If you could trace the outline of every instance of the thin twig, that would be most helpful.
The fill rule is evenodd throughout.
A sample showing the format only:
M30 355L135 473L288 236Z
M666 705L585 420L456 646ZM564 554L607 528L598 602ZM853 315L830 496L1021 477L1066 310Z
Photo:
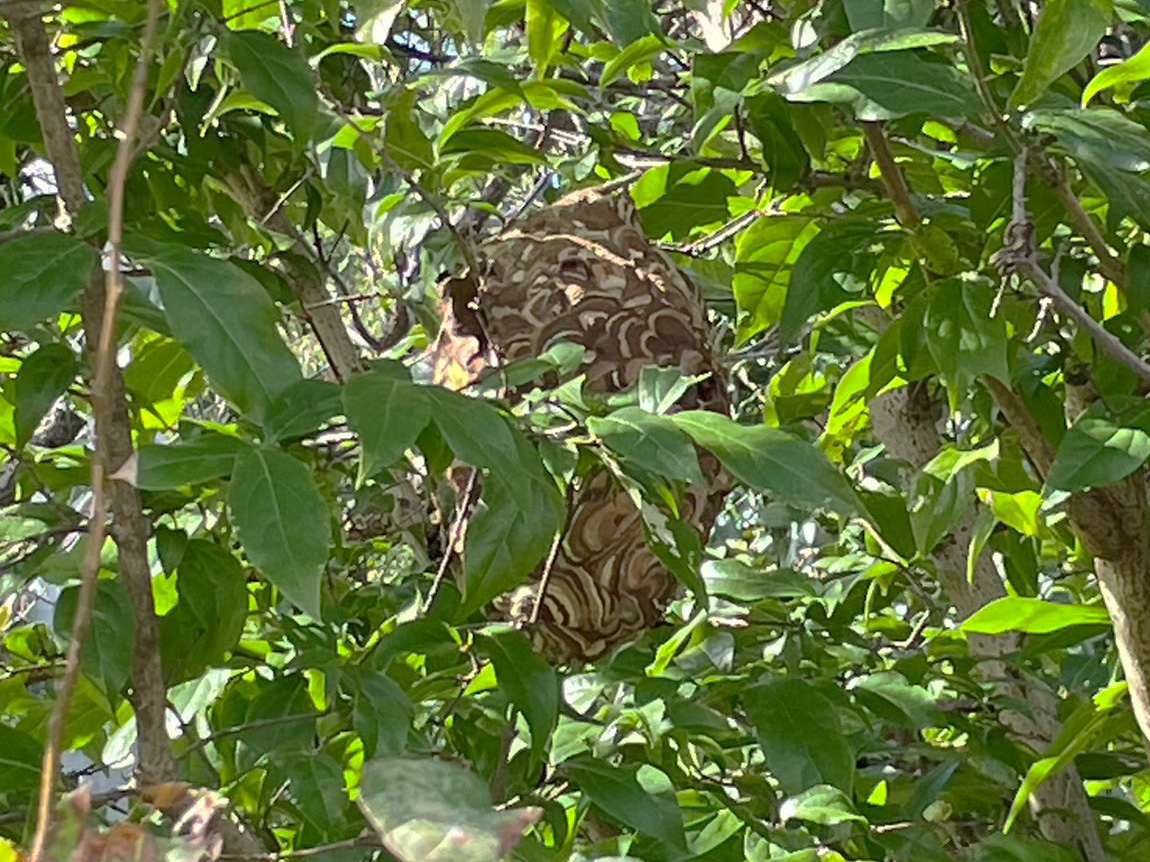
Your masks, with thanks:
M881 124L873 121L863 121L861 125L872 154L879 167L881 176L889 197L895 209L896 217L902 227L912 230L920 226L921 218L912 198L909 186L902 171L898 166Z
M147 74L162 5L161 0L151 0L116 156L109 178L109 257L105 277L104 306L94 358L95 369L91 393L96 421L96 444L91 463L92 501L88 541L82 565L80 589L63 674L49 720L37 800L38 820L30 851L31 862L43 860L53 820L55 787L58 778L67 716L80 673L80 655L91 628L93 603L103 547L107 534L107 505L105 477L109 467L108 418L115 413L115 318L122 292L121 260L123 229L124 186L143 106ZM86 196L77 175L78 159L70 129L57 127L64 116L56 73L47 48L47 36L38 12L13 21L32 86L38 91L37 112L46 140L52 131L60 138L48 146L59 154L60 161L54 161L58 186L71 216L82 206Z
M232 854L224 853L219 855L217 859L232 862L279 862L286 859L300 859L318 856L326 855L335 851L363 848L380 848L381 843L378 839L368 836L363 836L314 847L278 853L252 854Z
M1085 240L1099 260L1099 272L1116 285L1122 293L1126 293L1127 274L1121 261L1111 250L1109 245L1095 222L1086 212L1070 185L1066 169L1051 158L1048 173L1053 175L1053 185L1076 230Z
M1005 230L1004 245L991 259L1005 280L1014 274L1025 277L1064 314L1090 335L1093 341L1114 359L1129 368L1146 383L1150 385L1150 366L1076 302L1068 296L1058 283L1039 266L1034 245L1035 230L1028 213L1025 191L1028 171L1028 153L1024 146L1016 158L1012 190L1012 217Z
M556 535L544 564L528 623L529 627L537 624L558 554L569 530L573 516L573 505L577 480L573 478L567 485L566 493L565 510L566 514L563 526Z
M438 595L445 577L447 569L474 501L473 496L477 486L479 470L472 468L469 480L448 531L447 540L447 545L443 550L443 555L438 566L436 576L422 610L423 615L428 613Z
M1146 384L1150 384L1150 365L1127 347L1119 338L1108 330L1068 296L1041 268L1033 259L1019 262L1017 272L1030 279L1040 293L1052 300L1057 308L1077 323L1079 327L1087 332L1099 347L1117 361L1129 368Z
M1013 150L1017 153L1021 148L1020 142L1014 131L1009 125L990 88L984 72L981 56L974 38L974 31L968 6L969 0L959 0L956 5L964 52L980 98L995 124Z
M265 719L256 720L220 730L202 738L198 739L181 753L181 758L200 750L214 743L223 738L242 734L252 730L309 720L315 720L327 714L327 711L301 714L296 714Z

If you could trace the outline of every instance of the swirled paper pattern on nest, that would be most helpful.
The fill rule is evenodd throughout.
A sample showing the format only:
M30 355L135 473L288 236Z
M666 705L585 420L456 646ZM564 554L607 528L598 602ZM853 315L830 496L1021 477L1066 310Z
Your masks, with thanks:
M580 193L510 225L481 248L479 277L458 283L435 354L435 381L459 387L473 380L488 358L504 364L537 356L561 339L587 349L582 367L588 389L602 394L622 391L637 383L643 367L675 367L690 375L709 375L685 396L682 406L726 411L727 401L702 303L694 287L667 255L649 243L633 203L627 195L609 195ZM645 543L643 519L631 499L603 469L583 478L572 497L567 529L552 566L535 623L525 628L537 649L555 659L593 662L657 624L679 584ZM702 532L710 529L725 492L717 463L706 453L700 460L709 485L688 490L681 515ZM497 612L520 623L531 619L537 587L531 583L496 605Z

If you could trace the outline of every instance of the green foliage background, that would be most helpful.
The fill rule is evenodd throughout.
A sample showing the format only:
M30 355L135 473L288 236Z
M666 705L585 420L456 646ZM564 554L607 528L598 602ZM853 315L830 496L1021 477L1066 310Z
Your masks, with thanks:
M387 851L345 846L368 826L356 803L365 759L434 756L468 766L499 803L542 808L541 820L514 851L516 860L982 860L1143 859L1150 850L1150 774L1088 554L1066 517L1070 497L1140 476L1150 455L1150 418L1139 378L1021 282L1000 283L992 262L1011 216L1015 156L1021 144L1062 178L1035 170L1025 188L1040 260L1069 296L1138 355L1146 353L1150 211L1150 5L1137 0L704 2L631 0L168 0L146 89L145 140L126 185L128 285L118 340L146 515L172 744L181 780L219 791L268 850L353 859ZM47 10L90 203L62 230L27 78L9 30L0 22L0 503L0 856L29 837L44 734L74 610L89 495L90 374L77 303L107 235L106 183L147 9L135 0L86 0ZM601 404L569 385L514 405L430 387L420 357L439 326L438 282L505 219L578 188L612 182L637 202L647 232L698 282L721 333L738 415L667 413L678 379L653 372L632 396ZM562 525L564 485L592 463L607 462L652 501L698 472L690 442L716 453L739 482L707 548L667 548L689 589L657 630L594 667L554 668L533 655L521 634L485 621L481 608L535 571ZM89 763L64 775L68 785L131 762L133 613L109 541L65 746ZM925 464L898 463L872 429L871 407L889 390L925 399L942 444ZM1086 797L1107 856L1044 837L1026 802L1048 776L1062 777ZM489 474L467 536L459 588L449 580L426 609L459 495L444 473L455 458ZM938 571L957 534L969 569L990 558L1003 588L962 627ZM311 327L319 288L372 364L337 384ZM1029 410L1056 455L1048 476L1036 472L994 398L1004 388ZM1038 748L1000 718L1039 709L1016 694L1040 689L1054 696L1056 732ZM989 676L974 638L1023 631ZM911 192L901 201L875 161L876 128ZM561 351L508 373L530 382L568 361ZM97 809L94 819L146 816L131 800ZM29 596L58 594L52 620ZM1106 259L1079 214L1113 251Z

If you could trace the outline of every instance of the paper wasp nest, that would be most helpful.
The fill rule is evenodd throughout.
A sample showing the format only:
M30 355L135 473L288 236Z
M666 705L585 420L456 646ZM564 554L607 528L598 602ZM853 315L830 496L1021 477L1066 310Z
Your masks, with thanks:
M726 411L725 385L712 355L711 336L698 292L665 253L649 244L632 201L626 194L608 196L592 192L572 196L516 222L479 248L478 277L453 280L445 328L435 349L435 381L459 389L473 381L489 362L506 363L537 357L560 339L585 347L586 388L597 393L619 392L636 384L644 366L676 367L689 375L710 374L681 400L682 407ZM658 560L645 541L642 517L630 497L603 468L582 479L572 498L567 529L542 594L535 624L530 625L540 578L495 605L499 615L524 624L524 630L541 653L563 661L595 661L655 625L678 588L677 580ZM705 452L700 461L709 486L690 489L681 511L683 519L705 533L713 523L725 491L717 462Z

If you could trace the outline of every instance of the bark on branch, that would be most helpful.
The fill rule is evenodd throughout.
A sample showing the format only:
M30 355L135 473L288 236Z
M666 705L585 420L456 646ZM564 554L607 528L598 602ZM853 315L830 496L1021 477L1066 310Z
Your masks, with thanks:
M151 0L143 45L123 126L123 135L110 183L109 239L112 246L112 260L106 281L95 272L82 298L81 308L90 363L95 370L90 392L95 424L95 449L92 459L93 508L82 589L66 670L53 710L41 784L39 823L30 854L34 862L43 855L52 817L53 798L68 704L78 676L79 652L86 636L105 527L105 480L133 455L132 433L120 370L115 363L115 319L120 283L118 247L122 229L123 187L142 107L147 66L161 8L160 0ZM132 602L135 626L131 700L136 714L138 738L138 771L144 781L165 781L176 773L165 728L166 695L161 673L158 630L146 547L150 526L142 511L138 491L127 482L110 480L110 494L113 523L111 533L117 545L121 581ZM9 4L0 9L9 21L28 79L47 155L52 164L64 213L72 217L87 201L81 165L60 88L48 35L38 8L27 4Z

